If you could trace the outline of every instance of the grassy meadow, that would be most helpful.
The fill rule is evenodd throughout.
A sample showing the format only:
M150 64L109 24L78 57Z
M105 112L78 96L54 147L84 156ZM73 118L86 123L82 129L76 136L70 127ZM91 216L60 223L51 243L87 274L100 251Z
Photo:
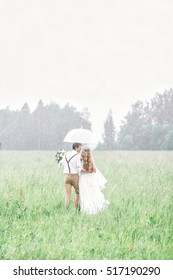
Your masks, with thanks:
M64 203L65 191L63 181L63 173L55 161L55 152L34 152L1 151L0 156L0 254L1 260L34 259L56 260L113 259L146 259L164 260L173 259L173 152L99 152L95 151L94 156L97 166L108 180L104 193L105 197L110 201L109 207L97 215L91 216L76 212L73 206L74 191L70 211L65 210Z

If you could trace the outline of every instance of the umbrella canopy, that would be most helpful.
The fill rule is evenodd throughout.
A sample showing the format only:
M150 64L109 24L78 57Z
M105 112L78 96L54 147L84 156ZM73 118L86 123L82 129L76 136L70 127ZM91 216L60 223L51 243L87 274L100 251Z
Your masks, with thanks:
M83 144L97 144L97 141L95 136L93 132L89 130L81 128L79 129L73 129L68 132L64 139L64 142L75 143L75 142Z

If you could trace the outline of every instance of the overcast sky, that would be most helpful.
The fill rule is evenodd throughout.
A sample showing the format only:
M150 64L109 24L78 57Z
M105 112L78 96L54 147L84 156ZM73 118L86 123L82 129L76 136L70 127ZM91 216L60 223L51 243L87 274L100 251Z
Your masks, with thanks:
M117 128L131 106L137 100L150 100L156 92L163 93L165 89L170 89L173 85L173 0L62 0L0 0L0 91L1 95L0 108L20 109L26 101L31 109L35 109L39 100L42 99L44 104L48 104L53 101L63 106L68 102L81 111L85 105L90 110L92 127L100 139L103 131L103 124L111 108L113 112L114 122Z

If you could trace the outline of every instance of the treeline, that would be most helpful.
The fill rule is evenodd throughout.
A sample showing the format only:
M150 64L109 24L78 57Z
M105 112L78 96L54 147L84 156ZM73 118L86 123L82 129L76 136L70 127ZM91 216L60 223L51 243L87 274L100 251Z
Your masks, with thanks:
M173 150L173 88L168 91L167 90L162 94L157 93L154 98L149 101L141 102L143 101L137 101L135 104L134 103L122 122L119 133L116 133L115 127L113 123L111 112L109 114L105 122L104 127L104 143L98 145L99 149L111 150L115 149L122 150Z
M65 136L71 129L83 127L87 129L91 129L91 122L88 120L90 115L87 108L84 108L82 112L77 111L76 108L67 104L62 109L58 104L54 103L45 106L41 100L40 100L35 110L31 113L27 102L20 110L12 111L8 108L0 110L0 138L1 148L5 150L11 149L15 150L56 150L62 147L67 148L71 146L62 142ZM173 90L171 89L161 94L157 93L153 99L144 102L139 100L134 104L131 107L124 118L118 132L116 130L111 109L104 123L103 142L98 144L97 149L100 150L173 150Z
M20 109L22 110L12 111L8 108L0 110L0 136L1 148L4 150L48 150L56 150L60 147L64 146L63 140L68 131L72 129L82 127L87 129L91 129L91 124L89 120L89 113L86 107L82 112L77 111L76 108L67 104L62 108L57 104L53 103L46 105L43 104L42 100L40 100L35 110L31 114L29 107L27 103Z

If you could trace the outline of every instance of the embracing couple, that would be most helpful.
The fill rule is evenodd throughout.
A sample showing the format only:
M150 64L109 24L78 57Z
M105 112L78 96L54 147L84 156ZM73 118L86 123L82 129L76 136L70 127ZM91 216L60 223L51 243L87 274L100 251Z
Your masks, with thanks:
M72 150L67 152L59 164L63 167L65 179L64 180L66 192L66 198L65 203L67 210L69 207L71 198L72 186L75 190L75 198L74 205L76 209L81 209L81 212L89 214L95 214L99 212L109 204L109 203L104 197L102 190L104 187L106 180L99 170L95 166L89 147L83 146L79 143L73 143Z

